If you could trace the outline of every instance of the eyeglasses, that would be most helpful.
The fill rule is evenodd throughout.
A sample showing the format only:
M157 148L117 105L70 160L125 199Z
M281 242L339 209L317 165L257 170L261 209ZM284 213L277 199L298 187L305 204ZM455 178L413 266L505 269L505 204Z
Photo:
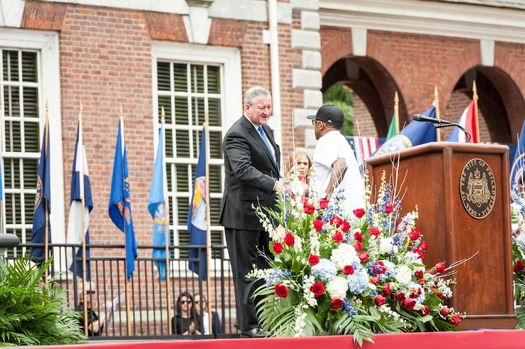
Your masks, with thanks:
M314 127L316 123L319 122L324 122L320 120L312 120L312 124Z
M188 305L192 303L192 301L190 300L183 300L182 299L181 304L188 304Z
M200 304L200 301L194 301L195 304Z

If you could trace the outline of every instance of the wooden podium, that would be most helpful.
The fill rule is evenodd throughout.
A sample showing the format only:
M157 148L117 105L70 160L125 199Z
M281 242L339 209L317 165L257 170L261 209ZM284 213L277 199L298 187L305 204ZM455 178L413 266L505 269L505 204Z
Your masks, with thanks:
M490 328L516 328L516 319L514 312L512 270L508 146L439 142L433 142L407 149L400 152L367 159L367 166L372 187L379 188L382 172L386 172L387 180L393 184L393 165L399 165L398 176L399 187L404 179L405 194L402 200L402 216L418 207L419 215L416 226L429 246L424 258L425 266L430 267L443 260L447 267L456 262L471 258L465 263L455 268L456 274L452 276L458 282L452 287L453 295L449 302L449 306L462 313L466 312L467 316L460 324L461 329Z

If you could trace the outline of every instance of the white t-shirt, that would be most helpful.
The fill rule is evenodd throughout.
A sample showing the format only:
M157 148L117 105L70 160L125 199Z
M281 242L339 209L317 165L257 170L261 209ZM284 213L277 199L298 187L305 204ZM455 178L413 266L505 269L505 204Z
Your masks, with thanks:
M319 197L325 193L332 173L332 164L339 158L344 158L347 165L347 169L343 180L339 186L340 190L344 190L343 194L346 202L347 213L351 213L355 208L364 208L364 181L359 170L359 168L353 152L346 138L337 130L333 130L328 132L318 140L314 151L313 160Z

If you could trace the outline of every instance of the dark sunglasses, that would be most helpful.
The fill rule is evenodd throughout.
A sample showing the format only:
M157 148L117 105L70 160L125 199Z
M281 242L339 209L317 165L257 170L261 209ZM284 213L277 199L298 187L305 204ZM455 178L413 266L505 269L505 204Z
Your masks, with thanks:
M183 304L190 304L193 302L190 300L184 300L179 303Z

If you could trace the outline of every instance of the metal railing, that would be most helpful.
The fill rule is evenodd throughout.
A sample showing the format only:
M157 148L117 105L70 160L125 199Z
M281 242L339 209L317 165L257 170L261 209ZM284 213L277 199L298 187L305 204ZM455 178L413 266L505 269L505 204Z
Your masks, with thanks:
M187 256L190 248L198 249L197 257L205 250L205 246L170 246L169 274L168 281L161 281L154 262L164 260L145 257L151 255L152 247L165 248L157 246L138 246L138 257L135 261L135 269L126 289L125 250L124 245L99 245L89 244L90 257L85 260L89 263L91 279L97 292L91 295L91 307L99 314L106 312L106 304L122 295L123 300L112 314L111 319L106 323L103 334L89 339L157 339L182 337L171 333L171 319L176 313L176 302L179 295L186 291L193 295L206 296L209 287L211 308L218 313L224 333L205 336L184 336L184 338L193 338L238 337L238 331L234 326L236 319L233 281L230 270L230 262L227 258L226 246L213 246L211 264L208 269L210 273L210 284L187 268L189 262L199 263L198 259L176 258L172 256ZM48 274L58 281L67 292L69 306L75 309L83 298L82 279L76 276L78 271L81 276L81 270L77 270L75 250L79 245L57 244L50 244L49 249L53 257L53 262ZM31 247L44 246L37 244L22 244L7 250L3 257L9 260L18 258L29 252ZM168 319L168 295L170 299L169 315Z

